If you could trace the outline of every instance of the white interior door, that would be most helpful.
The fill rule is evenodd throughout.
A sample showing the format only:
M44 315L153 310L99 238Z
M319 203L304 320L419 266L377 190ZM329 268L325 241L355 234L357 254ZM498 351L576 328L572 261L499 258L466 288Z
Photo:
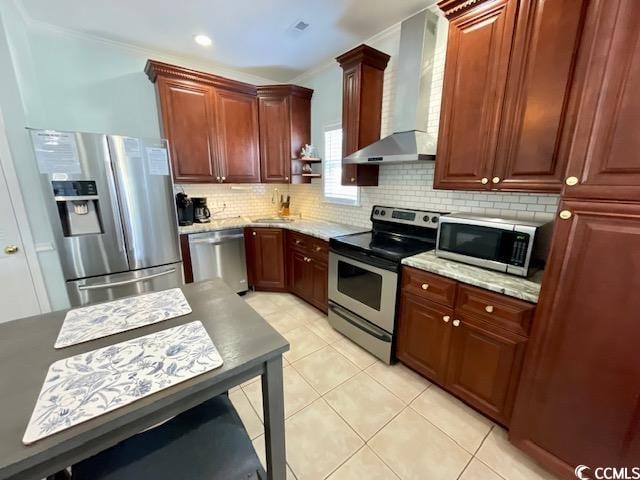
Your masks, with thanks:
M8 321L14 319L42 313L40 307L34 284L25 253L11 197L3 168L0 168L0 227L0 322Z

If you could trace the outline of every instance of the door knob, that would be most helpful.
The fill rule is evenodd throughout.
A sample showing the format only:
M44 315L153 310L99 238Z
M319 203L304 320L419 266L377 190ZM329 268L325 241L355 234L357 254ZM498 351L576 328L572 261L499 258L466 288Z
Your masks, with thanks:
M4 248L5 255L6 254L15 254L18 250L18 246L14 245L9 245Z
M569 176L571 177L566 178L565 183L569 186L573 186L577 184L578 184L579 181L577 177L573 176Z
M454 326L454 327L458 327L461 323L461 321L457 319L456 319L452 322Z

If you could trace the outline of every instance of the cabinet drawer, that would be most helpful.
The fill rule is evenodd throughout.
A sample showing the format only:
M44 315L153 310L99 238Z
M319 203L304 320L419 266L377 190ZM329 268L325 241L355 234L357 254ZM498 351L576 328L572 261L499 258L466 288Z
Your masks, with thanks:
M290 231L287 231L287 235L288 241L289 246L297 248L304 249L308 248L311 244L312 239L309 236Z
M456 313L473 318L479 318L491 324L522 335L528 335L533 314L535 309L535 305L499 294L466 285L460 285L458 289L456 307Z
M329 249L328 242L304 234L288 231L288 247L297 250L309 256L313 256L319 259L319 260L328 261L328 253Z
M456 293L456 282L452 280L420 270L409 267L403 267L402 276L402 287L403 293L411 293L441 304L448 306L453 307Z

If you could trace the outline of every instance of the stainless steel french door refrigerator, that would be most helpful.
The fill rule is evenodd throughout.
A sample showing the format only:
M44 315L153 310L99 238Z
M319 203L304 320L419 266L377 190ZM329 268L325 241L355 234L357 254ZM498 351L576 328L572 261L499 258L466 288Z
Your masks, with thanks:
M175 204L169 158L166 141L161 139L147 139L88 133L41 130L30 130L50 219L66 282L70 303L75 306L118 298L148 291L166 289L183 283Z

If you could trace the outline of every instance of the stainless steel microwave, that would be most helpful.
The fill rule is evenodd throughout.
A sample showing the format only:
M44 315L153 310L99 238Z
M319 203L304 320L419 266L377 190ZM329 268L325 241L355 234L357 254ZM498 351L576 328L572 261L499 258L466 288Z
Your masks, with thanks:
M548 251L553 225L553 221L525 221L513 218L496 218L470 214L458 213L440 217L437 239L436 256L525 277L532 273L534 269L543 268Z

